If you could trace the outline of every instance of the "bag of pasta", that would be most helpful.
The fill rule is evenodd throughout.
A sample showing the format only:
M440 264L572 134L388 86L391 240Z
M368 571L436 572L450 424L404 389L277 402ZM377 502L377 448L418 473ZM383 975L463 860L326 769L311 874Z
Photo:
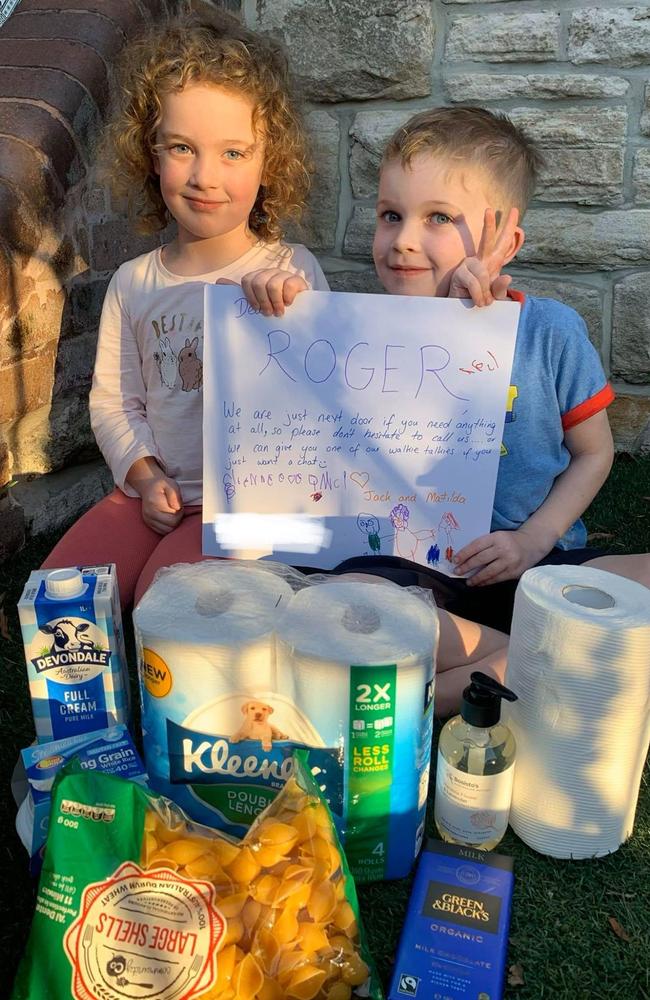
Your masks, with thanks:
M330 815L301 752L296 753L294 775L240 841L189 821L175 804L131 782L100 773L62 773L54 787L50 828L31 933L14 987L13 1000L123 1000L148 997L164 1000L345 1000L355 997L382 999L382 991L368 955L360 922L355 888Z

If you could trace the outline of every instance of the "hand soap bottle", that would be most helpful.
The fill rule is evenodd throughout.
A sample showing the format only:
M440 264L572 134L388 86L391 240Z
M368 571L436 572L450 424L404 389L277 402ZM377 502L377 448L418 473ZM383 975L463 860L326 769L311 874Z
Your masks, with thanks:
M479 671L471 673L471 684L464 690L460 715L449 720L442 729L439 740L435 800L435 822L442 840L484 850L491 850L500 842L507 828L514 776L515 740L508 727L500 721L501 697L514 702L518 696L494 679Z

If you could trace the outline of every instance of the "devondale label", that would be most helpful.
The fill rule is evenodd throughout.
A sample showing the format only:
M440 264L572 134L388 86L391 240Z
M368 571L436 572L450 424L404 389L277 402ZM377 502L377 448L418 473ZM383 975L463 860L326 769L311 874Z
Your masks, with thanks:
M45 671L71 665L82 664L105 668L110 664L111 652L107 650L91 649L82 649L78 650L63 651L33 658L31 661L37 672L41 673Z
M498 896L434 881L428 883L428 887L422 910L422 916L433 917L439 920L464 926L477 928L497 934L501 907L501 901Z

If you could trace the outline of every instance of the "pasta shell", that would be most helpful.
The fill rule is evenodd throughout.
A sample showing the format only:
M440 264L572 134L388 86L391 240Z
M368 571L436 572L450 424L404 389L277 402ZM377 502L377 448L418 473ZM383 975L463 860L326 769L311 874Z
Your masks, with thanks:
M221 867L216 857L211 854L202 854L189 864L185 865L185 870L191 878L209 879L215 886L222 887L226 890L226 894L231 894L234 887L232 880L228 877Z
M217 905L220 912L227 920L234 917L239 917L246 902L249 897L248 892L240 892L235 894L223 897L218 901Z
M223 946L239 942L244 934L244 926L242 921L238 918L228 919L226 926L226 931L222 942Z
M298 833L291 825L273 820L269 820L260 824L256 832L257 839L262 846L274 846L282 848L282 853L286 854L297 840Z
M297 842L301 843L317 835L318 828L317 818L314 809L307 809L297 814L291 821L291 824L297 833Z
M213 846L214 851L222 866L227 869L230 864L235 860L241 850L240 846L232 843L222 838L216 839Z
M347 958L342 967L341 976L342 980L352 986L359 986L366 982L369 974L368 966L363 961L358 954L355 953Z
M294 912L290 909L286 909L280 914L273 927L272 932L276 939L280 945L285 945L296 939L298 932L298 922Z
M166 854L181 866L189 865L204 853L205 849L203 844L191 839L185 838L167 844L165 848Z
M237 996L243 1000L252 1000L263 986L264 980L264 975L256 960L251 954L247 954L235 969L232 978L232 986Z
M275 876L271 875L264 875L255 882L250 888L250 895L259 902L270 906L280 883L279 879Z
M291 907L296 912L305 907L306 907L312 892L312 883L304 883L290 896L286 900L284 905Z
M218 954L216 958L217 966L217 976L214 988L223 989L231 982L236 963L236 946L232 944L222 949Z
M310 954L327 949L330 943L322 924L312 923L304 923L300 924L298 937L304 951Z
M297 998L297 1000L312 1000L318 993L326 978L326 972L314 965L305 965L295 971L287 987L287 996Z
M352 990L350 985L344 982L337 982L330 986L325 994L326 1000L350 1000L352 994Z
M268 973L275 969L276 963L280 950L279 943L271 931L266 928L262 927L257 931L251 950L254 955L259 959L263 967Z
M285 902L297 908L305 904L310 895L311 891L309 883L304 883L294 880L284 878L279 884L273 896L272 906L276 907L284 905Z
M158 818L156 813L152 809L147 809L144 816L144 824L143 824L145 832L154 832L158 824Z
M172 827L165 825L159 820L154 832L158 840L162 843L171 843L187 837L187 829L186 824L182 823Z
M229 866L229 874L239 883L248 886L259 873L262 867L255 858L252 851L249 847L243 847L236 858Z
M313 886L309 900L307 904L307 909L312 920L317 923L329 921L334 913L336 906L336 901L335 890L332 884L326 880Z
M241 912L241 918L244 924L246 931L249 932L254 929L260 917L262 910L262 905L257 901L249 896Z
M293 974L295 969L306 963L306 956L300 951L292 951L284 950L277 958L275 970L275 975L285 986Z
M347 900L337 903L333 918L333 922L336 927L344 932L349 936L356 936L357 930L356 918L353 909Z
M290 842L287 843L285 852L285 845L270 845L266 846L254 845L253 852L255 859L261 867L271 869L280 862L284 861L284 856L291 848Z
M259 1000L284 1000L285 995L283 990L275 980L265 976L264 978L264 982L257 995Z
M342 955L348 955L354 953L356 949L352 941L347 936L341 935L336 935L331 937L330 938L330 946L337 952Z
M310 881L313 876L313 870L300 864L289 863L286 867L283 873L283 878L293 880L304 883Z
M148 868L159 867L169 868L174 871L177 871L180 866L179 863L169 856L168 845L164 843L160 848L153 853L148 860Z

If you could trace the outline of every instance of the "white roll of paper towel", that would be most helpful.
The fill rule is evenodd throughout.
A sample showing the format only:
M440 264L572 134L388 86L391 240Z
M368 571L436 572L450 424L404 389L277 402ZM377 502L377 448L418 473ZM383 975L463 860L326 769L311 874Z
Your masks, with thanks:
M216 775L232 773L233 781L236 770L229 761L229 741L235 742L245 720L244 708L260 701L264 715L280 709L274 696L279 690L276 666L274 625L281 608L291 600L293 591L284 578L271 570L227 560L212 560L194 564L178 564L160 572L134 612L142 708L142 723L146 763L152 786L180 804L193 818L210 825L227 825L224 814L231 819L237 803L223 791L224 809L210 792ZM297 718L290 720L304 738L313 735ZM279 726L287 725L291 711L289 705ZM243 819L243 826L250 824L251 816ZM266 721L275 722L277 715Z
M537 851L559 858L584 858L602 856L615 851L632 833L642 771L650 738L650 592L643 586L616 575L586 566L556 566L532 568L523 575L516 592L506 682L520 700L504 707L504 718L518 741L510 824L523 841Z
M278 673L292 677L297 706L318 730L325 747L338 747L342 768L342 830L348 862L355 876L362 881L406 876L421 845L424 827L432 731L433 672L438 633L438 621L435 606L396 586L332 578L321 585L308 587L296 594L278 623Z

